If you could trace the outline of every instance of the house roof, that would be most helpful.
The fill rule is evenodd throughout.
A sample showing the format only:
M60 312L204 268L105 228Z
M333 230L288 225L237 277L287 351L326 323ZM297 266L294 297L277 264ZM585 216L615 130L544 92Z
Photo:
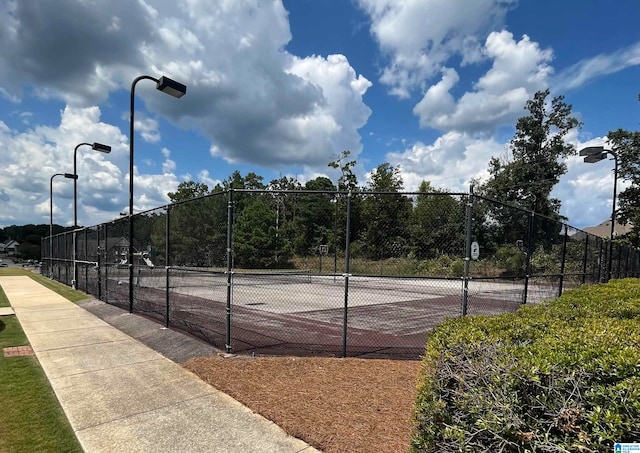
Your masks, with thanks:
M9 239L4 242L0 243L0 249L5 250L9 248L15 248L19 246L20 244L16 241L12 239Z
M610 219L603 222L598 225L584 228L583 231L590 234L603 238L609 238L611 233L611 221ZM616 222L614 226L614 237L623 235L628 233L632 231L633 227L632 223L623 224Z

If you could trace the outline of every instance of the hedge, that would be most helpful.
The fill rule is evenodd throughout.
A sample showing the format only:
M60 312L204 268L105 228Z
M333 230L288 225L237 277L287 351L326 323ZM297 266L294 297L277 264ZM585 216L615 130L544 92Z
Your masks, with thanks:
M450 320L442 324L429 335L423 362L414 413L416 427L411 450L417 452L611 452L615 442L640 442L640 280L626 279L598 285L580 287L549 303L522 307L517 312L495 316L472 316Z

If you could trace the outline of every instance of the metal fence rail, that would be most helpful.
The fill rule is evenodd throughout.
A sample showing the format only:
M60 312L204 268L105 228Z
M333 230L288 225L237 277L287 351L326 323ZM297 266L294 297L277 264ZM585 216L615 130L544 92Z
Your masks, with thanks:
M43 275L87 292L106 302L157 320L168 327L181 329L229 352L245 353L418 358L423 351L428 331L446 319L468 315L513 312L523 304L534 304L557 297L569 288L608 280L609 259L612 278L637 277L640 273L640 250L615 242L610 256L609 241L584 232L556 220L469 193L429 193L247 190L232 189L133 215L133 237L129 237L127 218L42 239Z

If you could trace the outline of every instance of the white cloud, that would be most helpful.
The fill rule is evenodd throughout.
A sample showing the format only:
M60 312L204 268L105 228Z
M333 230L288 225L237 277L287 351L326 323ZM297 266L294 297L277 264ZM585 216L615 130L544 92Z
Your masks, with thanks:
M211 190L216 187L217 184L223 185L221 180L211 178L208 170L201 170L198 175L198 181L207 185L210 191Z
M403 150L388 153L386 158L392 165L400 167L406 190L416 191L423 180L430 181L434 187L456 191L468 191L471 179L485 176L488 161L493 156L502 156L505 151L505 145L497 142L493 139L477 138L461 132L448 132L440 137L431 144L424 144L419 142Z
M171 159L170 158L170 152L167 148L163 148L162 153L165 158L165 159L162 165L162 170L163 174L175 172L176 168L176 162Z
M185 0L176 4L160 0L132 3L126 0L113 0L104 5L76 0L62 0L54 5L47 3L16 2L0 10L0 19L4 25L0 35L0 90L18 100L25 90L35 90L40 97L61 99L73 106L88 106L105 100L112 90L129 90L133 79L141 74L166 75L188 85L187 95L179 100L157 94L148 80L136 86L136 95L149 109L189 129L199 129L212 143L211 149L230 162L249 162L275 167L285 164L309 164L308 158L319 162L338 150L351 148L356 154L361 147L358 130L371 114L361 98L371 82L354 72L344 55L297 57L284 50L291 37L287 13L280 0L254 0L215 2L204 0ZM136 129L146 141L155 143L160 140L155 120L137 115Z
M134 180L135 184L134 191L134 213L156 208L167 204L171 201L168 196L168 192L175 192L179 183L175 174L171 173L157 174L140 174L136 171ZM128 205L125 211L128 212Z
M73 173L74 148L81 143L94 141L111 145L112 151L109 155L92 151L90 147L79 147L76 154L78 179L77 188L79 223L87 223L85 211L88 207L100 207L106 215L119 209L112 201L96 199L93 194L98 193L118 199L124 204L122 173L118 170L128 159L126 139L116 127L100 122L100 109L96 107L84 108L67 107L60 113L60 123L55 126L41 126L22 132L14 132L0 121L0 146L4 151L0 158L0 164L5 170L0 175L0 185L3 189L3 201L0 205L0 225L36 222L49 223L49 211L50 177L56 173ZM73 224L73 182L64 178L54 178L54 213L59 224ZM32 219L35 212L37 219Z
M411 91L424 86L426 80L438 73L443 65L454 55L462 55L466 63L478 61L481 57L474 42L479 38L483 40L487 32L502 24L509 8L516 3L515 0L431 0L398 2L394 0L358 0L358 4L371 17L371 32L383 52L388 55L389 62L382 72L381 81L391 87L391 92L399 97L408 98Z
M471 132L487 131L492 132L498 127L504 124L512 124L516 118L522 114L525 103L537 91L546 87L552 70L548 64L552 58L552 51L542 49L526 35L516 42L509 31L490 32L482 52L493 61L492 66L475 84L475 90L463 94L457 102L449 92L460 81L455 69L443 68L441 80L427 90L421 101L414 108L414 112L419 118L420 126L448 130L457 130Z
M135 117L134 124L134 128L135 132L140 134L145 141L151 143L156 143L160 141L161 137L158 128L158 121L152 118L146 117L138 112Z
M640 65L640 41L625 48L609 54L601 54L591 58L585 59L562 71L558 75L552 82L555 89L561 92L578 88L593 80L625 69L629 67Z

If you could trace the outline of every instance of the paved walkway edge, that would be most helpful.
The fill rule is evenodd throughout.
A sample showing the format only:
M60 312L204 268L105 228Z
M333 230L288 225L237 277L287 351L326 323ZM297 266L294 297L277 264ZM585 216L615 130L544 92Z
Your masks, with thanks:
M304 442L287 434L279 427L222 392L205 383L192 373L86 310L41 285L27 276L0 277L0 283L84 450L88 452L158 452L282 453L315 452L319 451Z

